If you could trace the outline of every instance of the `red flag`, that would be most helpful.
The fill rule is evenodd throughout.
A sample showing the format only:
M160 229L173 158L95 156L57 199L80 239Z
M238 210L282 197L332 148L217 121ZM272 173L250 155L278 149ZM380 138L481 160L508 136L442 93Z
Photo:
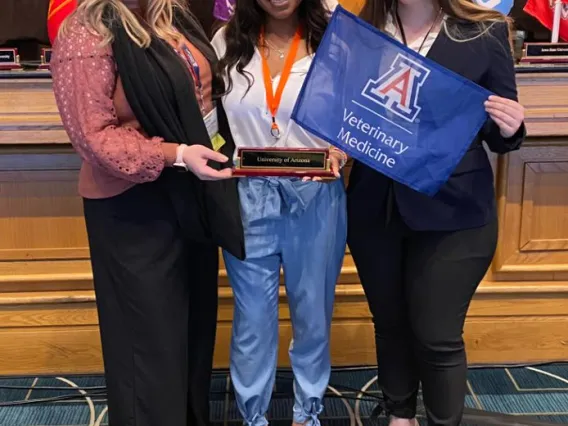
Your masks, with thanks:
M555 0L528 0L523 10L527 13L535 18L544 26L548 29L552 31L554 18ZM567 0L562 0L559 33L559 38L568 41L568 5Z
M74 11L77 6L77 0L50 0L47 19L47 25L49 38L52 44L56 37L60 26L63 21Z

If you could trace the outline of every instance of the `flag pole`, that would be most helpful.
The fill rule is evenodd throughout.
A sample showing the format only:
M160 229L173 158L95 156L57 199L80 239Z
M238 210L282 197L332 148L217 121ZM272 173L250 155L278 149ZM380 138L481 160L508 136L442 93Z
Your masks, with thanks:
M560 22L562 7L562 0L555 0L554 14L552 31L551 40L552 43L558 43L559 39L559 34Z

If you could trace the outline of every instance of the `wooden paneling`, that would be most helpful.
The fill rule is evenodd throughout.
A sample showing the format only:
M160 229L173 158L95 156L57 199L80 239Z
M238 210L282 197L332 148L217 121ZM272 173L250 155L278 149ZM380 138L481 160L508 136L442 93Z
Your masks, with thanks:
M50 80L40 79L26 79L18 80L0 79L0 145L7 144L19 144L23 143L36 144L69 144L69 139L61 124L52 89Z
M548 74L519 74L517 78L519 89L519 100L526 109L526 123L528 131L531 136L563 136L565 139L568 134L568 74L563 74L552 73Z
M36 260L89 259L84 221L82 215L81 200L76 196L77 172L70 170L27 170L25 171L0 171L0 195L1 199L0 208L0 261L13 260Z
M500 206L500 240L494 263L494 270L498 279L531 280L553 280L559 273L568 271L568 192L566 186L568 182L568 144L543 139L539 144L528 143L519 150L501 159L500 169L499 194L504 201Z
M76 192L76 183L80 162L69 146L58 117L49 80L0 80L0 374L67 373L100 372L102 368L95 304L81 201ZM500 237L495 260L476 294L469 313L465 334L470 363L544 361L568 358L568 77L564 75L519 75L519 95L527 110L527 125L530 137L522 149L504 157L490 156L496 177L500 224ZM332 357L334 365L375 364L373 329L370 315L351 255L347 252L338 286L332 331ZM223 265L221 270L219 322L215 363L219 367L227 367L232 313L232 295ZM280 310L281 326L280 365L288 365L287 352L291 329L285 295L282 288Z
M80 279L90 278L89 255L81 201L77 194L77 179L80 162L69 147L61 148L7 147L0 151L0 291L27 290L34 290L34 285L28 285L30 281L36 281L42 289L60 289L65 280L57 277L58 273L66 275L72 274L74 270L83 274ZM52 274L54 279L45 279ZM76 288L74 284L66 288Z
M0 374L67 373L96 373L101 371L101 356L94 297L91 291L64 291L58 292L14 293L0 296ZM554 359L565 359L568 352L568 304L565 297L539 293L529 294L510 293L500 294L481 290L472 304L466 328L466 339L470 363L513 363L547 361ZM339 285L332 329L333 365L370 365L375 363L373 332L366 301L360 291L353 291L353 285ZM221 289L215 366L227 368L232 314L232 295L229 288ZM278 363L283 366L289 365L287 351L291 336L290 316L282 290L280 310L280 341Z

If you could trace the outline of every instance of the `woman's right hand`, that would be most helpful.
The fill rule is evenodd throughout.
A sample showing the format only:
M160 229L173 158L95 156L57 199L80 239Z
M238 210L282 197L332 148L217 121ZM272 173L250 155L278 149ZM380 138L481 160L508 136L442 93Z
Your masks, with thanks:
M202 145L192 145L184 148L182 156L184 163L188 166L189 170L201 180L218 180L227 179L232 177L232 168L227 168L220 170L216 170L207 165L208 161L215 161L220 163L224 163L228 161L228 157Z

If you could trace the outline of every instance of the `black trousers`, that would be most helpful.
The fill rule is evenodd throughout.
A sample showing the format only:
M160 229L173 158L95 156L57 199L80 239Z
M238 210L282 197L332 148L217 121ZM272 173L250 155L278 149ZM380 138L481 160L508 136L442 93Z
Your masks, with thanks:
M107 385L110 426L197 426L209 424L209 407L208 403L217 315L217 303L218 251L216 247L193 242L183 238L171 204L159 182L139 185L116 197L100 200L84 200L84 208L90 247Z
M357 192L348 197L349 236L348 243L364 289L374 321L378 367L378 383L383 393L387 413L400 418L413 418L416 413L417 394L420 382L429 425L458 426L461 420L466 392L467 368L466 357L462 333L468 307L476 289L490 265L496 247L498 227L496 219L481 228L448 232L412 231L402 220L394 202L390 214L390 219L386 222L385 203L369 202L369 195Z

